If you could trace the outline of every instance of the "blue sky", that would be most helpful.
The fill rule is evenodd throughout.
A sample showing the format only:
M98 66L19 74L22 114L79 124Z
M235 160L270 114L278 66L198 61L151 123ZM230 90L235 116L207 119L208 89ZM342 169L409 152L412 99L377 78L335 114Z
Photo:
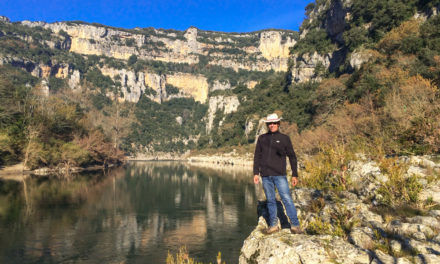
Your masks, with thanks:
M231 32L247 32L270 28L297 30L304 18L304 7L314 0L225 0L221 1L205 0L146 0L142 1L84 0L0 0L0 15L7 16L13 21L20 21L25 20L50 22L79 20L92 23L94 22L106 25L125 28L144 27L184 30L191 26L204 30Z

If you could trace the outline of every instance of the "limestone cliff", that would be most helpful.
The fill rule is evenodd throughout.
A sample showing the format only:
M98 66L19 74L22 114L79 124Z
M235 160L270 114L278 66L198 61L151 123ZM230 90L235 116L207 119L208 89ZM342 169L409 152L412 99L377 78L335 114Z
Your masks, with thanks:
M221 126L222 122L223 122L225 117L224 117L220 120L218 124L214 124L214 120L218 111L224 115L230 114L231 113L237 111L238 107L240 104L239 100L238 100L237 96L213 96L215 97L210 97L209 102L209 107L208 109L206 130L208 134L210 133L214 126L218 126L217 127Z
M175 73L177 74L166 75L166 83L167 83L179 88L183 93L192 97L197 101L205 103L208 97L208 84L207 80L204 76L200 75L195 75L183 73Z
M162 75L149 72L136 72L123 69L119 70L112 68L102 68L101 70L103 74L110 77L114 80L120 80L125 101L136 102L138 101L141 95L145 93L151 99L159 103L170 98L181 97L191 97L200 102L205 103L208 97L208 83L206 78L201 75L197 75L181 73ZM166 89L167 83L179 89L179 94L175 95L167 94ZM155 92L151 93L146 89L151 89Z
M89 24L81 22L60 22L52 23L23 21L14 24L18 31L23 30L30 32L34 31L45 36L40 40L34 39L32 34L14 33L10 28L4 31L12 36L20 39L29 45L37 42L41 47L53 49L58 54L56 58L43 58L44 62L37 56L34 60L30 58L15 57L8 54L0 54L1 64L10 64L24 69L36 77L48 79L52 77L66 80L70 88L78 90L89 69L95 67L86 61L93 60L104 75L111 77L122 94L118 99L137 103L141 94L146 94L153 100L158 102L177 97L192 97L197 101L204 103L208 101L208 91L233 89L237 83L237 77L231 86L231 70L236 71L235 76L239 76L240 82L252 89L258 81L252 71L266 72L270 70L281 71L288 71L289 50L295 43L298 36L295 31L271 30L247 33L229 33L205 31L192 27L185 31L167 30L148 28L125 29L115 28L97 24ZM179 88L178 94L167 94L166 84ZM128 61L134 54L139 64L134 65ZM2 18L1 23L12 25L7 18ZM246 70L251 77L247 77L239 70ZM106 93L110 97L115 98L114 93ZM61 55L64 51L74 55ZM78 62L77 54L83 55Z
M288 50L295 44L296 33L288 31L267 31L242 34L230 33L204 32L202 37L197 34L201 31L196 28L192 27L183 32L169 33L165 30L147 29L128 30L112 28L100 25L93 25L69 22L50 23L23 21L22 25L33 27L41 27L58 33L62 30L70 36L71 42L69 51L87 55L99 55L126 60L132 55L136 55L141 59L177 63L195 64L199 62L199 55L210 56L210 64L230 67L236 70L240 69L264 71L270 70L281 71L287 71ZM249 56L254 56L254 60L251 64L245 59ZM252 43L249 39L258 40Z

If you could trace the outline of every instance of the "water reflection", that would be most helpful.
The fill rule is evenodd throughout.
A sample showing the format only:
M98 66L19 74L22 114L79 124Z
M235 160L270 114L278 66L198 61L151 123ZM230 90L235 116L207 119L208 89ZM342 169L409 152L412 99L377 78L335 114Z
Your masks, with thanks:
M240 249L244 239L256 225L256 191L250 180L251 171L246 170L239 172L197 167L183 163L169 162L133 162L123 169L112 170L108 176L96 175L84 175L68 182L28 180L25 193L22 183L0 182L0 263L47 263L53 262L82 263L164 263L168 251L175 252L181 245L186 245L191 255L204 262L214 262L218 251L222 252L223 259L228 263L237 263ZM29 215L27 208L32 208Z

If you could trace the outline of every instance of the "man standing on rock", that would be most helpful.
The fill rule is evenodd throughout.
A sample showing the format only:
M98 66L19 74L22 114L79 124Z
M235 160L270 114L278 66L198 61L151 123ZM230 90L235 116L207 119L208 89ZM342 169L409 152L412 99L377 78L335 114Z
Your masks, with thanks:
M259 175L261 175L264 192L266 196L270 222L266 231L267 235L279 231L278 224L275 186L278 191L287 214L290 220L292 233L297 234L303 233L300 228L296 209L291 196L286 175L286 156L289 157L290 164L292 171L292 186L294 187L298 183L297 160L290 138L286 135L279 132L281 117L274 113L267 116L265 122L268 128L268 133L259 136L255 150L253 171L254 173L254 183L259 184Z

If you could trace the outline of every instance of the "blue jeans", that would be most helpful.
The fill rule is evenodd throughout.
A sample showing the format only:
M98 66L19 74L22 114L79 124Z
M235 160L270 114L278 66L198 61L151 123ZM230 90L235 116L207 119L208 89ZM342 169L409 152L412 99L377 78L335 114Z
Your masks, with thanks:
M275 185L277 189L287 213L287 215L290 220L291 225L295 226L299 226L299 222L297 216L297 212L291 196L287 178L286 176L263 176L262 179L263 188L266 196L268 209L270 218L270 226L274 226L278 224L277 215L277 209L276 200Z

